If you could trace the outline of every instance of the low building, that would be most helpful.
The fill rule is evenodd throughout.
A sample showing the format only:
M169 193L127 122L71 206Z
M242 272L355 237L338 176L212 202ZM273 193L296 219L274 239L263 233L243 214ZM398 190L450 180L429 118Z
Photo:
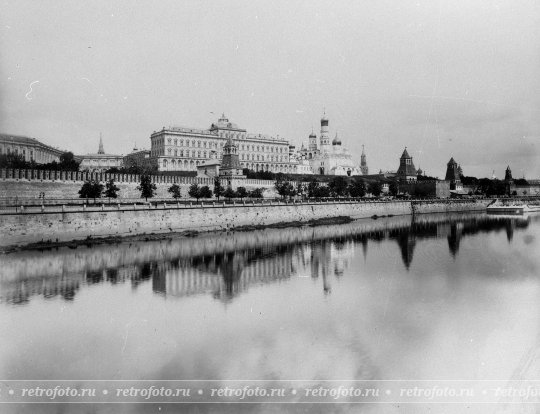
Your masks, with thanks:
M123 161L124 156L120 155L105 154L103 143L101 136L100 135L99 147L98 152L94 154L78 155L76 157L77 160L80 161L79 169L80 171L103 172L114 167L118 168L122 168L124 166Z
M5 134L0 134L0 155L14 154L22 156L26 162L34 162L37 164L47 164L54 161L58 162L60 161L60 157L65 151L60 150L51 146L44 144L36 139L24 136Z
M197 177L210 178L214 178L219 177L219 172L221 163L216 157L216 153L212 151L210 159L205 161L197 166Z
M150 150L139 149L136 147L134 147L132 152L123 157L123 166L126 168L136 168L146 170L152 169L152 163L150 157Z

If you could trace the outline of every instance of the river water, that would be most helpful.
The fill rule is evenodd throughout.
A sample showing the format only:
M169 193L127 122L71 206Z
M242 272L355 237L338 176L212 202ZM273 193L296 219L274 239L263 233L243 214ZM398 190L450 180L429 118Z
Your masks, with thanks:
M310 381L316 382L392 380L455 381L516 380L533 384L540 376L537 354L540 349L540 216L510 217L479 214L458 214L359 220L346 224L199 235L195 237L133 241L110 245L86 245L39 251L19 251L0 256L0 380L58 380L88 382L95 380L212 380L221 384L229 380ZM0 412L331 412L408 413L431 412L534 412L536 405L436 403L428 400L410 404L396 402L351 404L346 398L338 404L181 404L45 404L2 404ZM6 401L6 388L0 394Z

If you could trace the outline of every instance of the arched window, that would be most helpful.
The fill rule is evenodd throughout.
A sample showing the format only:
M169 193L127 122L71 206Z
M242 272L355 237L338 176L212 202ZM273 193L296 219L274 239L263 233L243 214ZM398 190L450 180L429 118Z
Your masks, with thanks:
M174 144L176 147L178 143L177 139L174 139Z

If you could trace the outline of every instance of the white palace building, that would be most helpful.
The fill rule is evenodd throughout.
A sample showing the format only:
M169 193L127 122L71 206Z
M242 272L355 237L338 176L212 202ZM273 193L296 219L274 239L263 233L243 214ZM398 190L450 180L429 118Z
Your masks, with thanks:
M265 171L289 173L296 173L297 161L289 159L289 142L282 138L259 134L248 134L246 130L231 122L223 114L217 123L212 124L209 129L199 129L183 127L169 127L153 133L150 138L151 142L150 158L154 167L161 171L197 171L197 166L214 157L221 161L223 153L223 148L228 139L232 138L237 146L240 163L242 168L248 168L254 171Z

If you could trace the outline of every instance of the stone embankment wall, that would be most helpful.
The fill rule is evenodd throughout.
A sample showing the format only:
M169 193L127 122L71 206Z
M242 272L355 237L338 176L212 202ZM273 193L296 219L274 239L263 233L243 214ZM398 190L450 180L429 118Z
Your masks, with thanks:
M41 212L24 212L0 214L1 247L51 241L58 242L104 237L121 237L157 233L167 233L191 231L212 231L227 230L244 226L265 226L281 223L304 222L314 220L344 216L354 219L366 218L374 216L395 216L438 212L471 211L484 210L489 201L478 200L474 202L442 201L437 202L421 201L361 202L339 202L288 204L271 202L262 204L210 205L205 206L161 205L155 207L121 206L104 208L90 207L83 209L79 206L67 208L46 208Z

